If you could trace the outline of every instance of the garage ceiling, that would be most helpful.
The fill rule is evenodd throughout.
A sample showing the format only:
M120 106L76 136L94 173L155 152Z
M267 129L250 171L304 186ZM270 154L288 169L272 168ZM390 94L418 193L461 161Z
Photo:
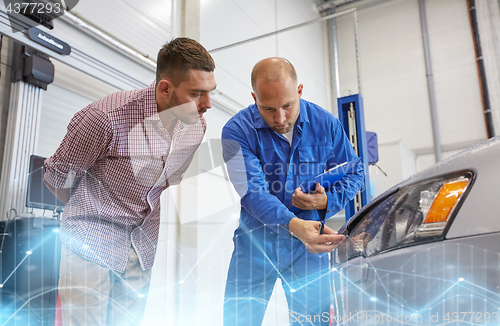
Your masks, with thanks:
M172 10L173 4L172 0L148 0L146 5L144 0L109 0L105 1L97 0L81 0L71 13L91 24L123 43L134 49L138 52L156 61L156 56L158 51L165 42L171 39L173 34L172 29L173 24L172 19Z

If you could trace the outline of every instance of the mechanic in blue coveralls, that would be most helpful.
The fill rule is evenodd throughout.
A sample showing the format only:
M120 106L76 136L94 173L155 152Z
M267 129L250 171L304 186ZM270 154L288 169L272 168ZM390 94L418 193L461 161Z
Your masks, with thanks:
M363 185L363 170L361 162L339 182L326 190L317 183L315 193L305 194L300 189L300 185L328 169L357 157L340 123L331 113L312 103L302 99L303 84L298 85L295 69L288 60L281 58L267 58L256 64L252 72L252 93L255 103L238 113L227 122L222 131L223 154L227 165L231 181L241 197L241 211L239 225L234 234L234 250L230 264L226 286L224 306L224 325L261 325L276 280L280 277L287 299L291 325L328 325L330 318L330 291L328 254L345 238L326 226L322 235L319 230L320 223L343 209L347 202L353 198ZM295 214L290 211L293 205L303 210Z

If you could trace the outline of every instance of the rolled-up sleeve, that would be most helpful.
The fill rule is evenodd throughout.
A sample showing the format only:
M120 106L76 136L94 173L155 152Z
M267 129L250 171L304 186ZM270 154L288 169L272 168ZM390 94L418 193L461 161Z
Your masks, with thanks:
M237 127L233 125L226 125L222 132L222 138L223 154L231 181L241 198L241 204L244 209L256 219L277 233L283 232L288 233L288 228L289 222L295 215L275 196L270 193L260 161L250 148L245 134ZM278 217L280 217L279 221L285 221L281 224L278 223Z
M75 115L70 122L68 126L66 135L54 155L46 159L44 164L45 168L45 172L44 179L47 183L56 188L72 188L74 181L82 177L85 172L102 156L106 154L109 145L112 139L112 130L111 125L105 113L92 107L86 107Z

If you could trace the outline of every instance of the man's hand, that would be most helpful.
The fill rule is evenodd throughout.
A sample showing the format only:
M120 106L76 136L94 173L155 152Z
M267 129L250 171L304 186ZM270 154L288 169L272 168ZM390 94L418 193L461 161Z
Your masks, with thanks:
M323 252L330 252L337 247L340 242L345 239L345 235L338 235L338 233L325 225L324 230L324 234L320 234L319 229L319 221L315 221L303 220L296 217L291 219L289 226L289 230L292 235L300 239L304 244L310 253L316 254Z
M317 182L316 188L314 193L304 193L300 188L296 188L294 193L292 196L292 202L293 206L303 210L311 210L326 209L328 201L327 196L325 192L325 188L318 183Z

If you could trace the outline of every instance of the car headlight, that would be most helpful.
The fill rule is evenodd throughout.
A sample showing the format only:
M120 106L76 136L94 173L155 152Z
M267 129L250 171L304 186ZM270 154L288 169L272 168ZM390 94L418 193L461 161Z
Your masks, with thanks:
M358 216L349 230L345 242L336 250L337 262L341 262L360 255L369 256L398 247L439 240L443 239L466 194L470 190L473 179L473 173L466 171L458 174L427 180L401 188L376 204L362 216Z

